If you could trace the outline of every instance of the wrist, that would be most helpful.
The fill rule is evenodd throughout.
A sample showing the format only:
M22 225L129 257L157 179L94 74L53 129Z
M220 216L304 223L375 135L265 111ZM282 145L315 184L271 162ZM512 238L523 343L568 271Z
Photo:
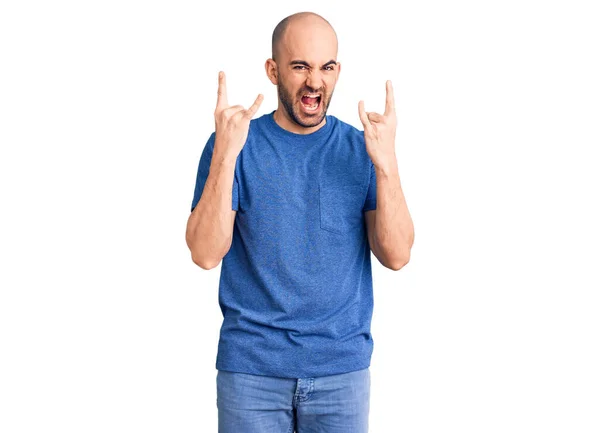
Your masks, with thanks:
M238 154L231 152L232 147L227 145L227 143L224 144L217 140L215 143L213 150L212 160L219 164L224 165L234 165L236 162Z
M222 166L235 166L236 164L237 159L237 155L227 154L218 152L214 152L213 155L211 164L216 164Z
M379 162L373 166L376 172L376 174L384 176L389 176L394 174L398 172L398 163L397 159L394 154L385 158L383 162Z

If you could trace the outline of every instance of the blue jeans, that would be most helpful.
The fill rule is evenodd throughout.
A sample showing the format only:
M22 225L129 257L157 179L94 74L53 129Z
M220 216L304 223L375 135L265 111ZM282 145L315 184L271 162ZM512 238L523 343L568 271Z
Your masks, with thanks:
M319 377L297 378L286 378L256 375L218 370L217 380L218 433L367 433L370 395L370 370L367 368L346 373Z

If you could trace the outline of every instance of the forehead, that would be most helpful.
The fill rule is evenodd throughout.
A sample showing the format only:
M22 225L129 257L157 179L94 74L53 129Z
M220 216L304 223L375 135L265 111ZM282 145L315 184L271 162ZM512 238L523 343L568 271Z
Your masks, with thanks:
M281 48L282 61L287 62L293 60L303 60L309 63L319 64L324 63L337 58L337 38L334 31L327 25L323 23L305 20L291 23L286 30L282 41Z

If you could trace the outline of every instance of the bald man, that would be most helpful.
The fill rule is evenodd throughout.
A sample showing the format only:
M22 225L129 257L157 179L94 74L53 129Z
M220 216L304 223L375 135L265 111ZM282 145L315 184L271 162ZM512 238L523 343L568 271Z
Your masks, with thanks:
M225 73L219 72L215 127L201 155L186 236L194 263L207 270L222 262L218 301L223 314L217 357L217 400L219 432L253 433L328 432L367 432L370 394L370 362L374 344L370 331L373 303L371 251L383 266L397 271L408 263L415 233L400 184L395 151L396 116L391 82L387 81L385 113L365 112L363 101L358 103L358 114L364 127L363 132L326 113L342 67L337 60L338 42L334 28L322 17L309 11L288 16L275 27L272 40L272 57L265 62L266 76L277 87L278 109L253 119L264 98L260 94L249 108L228 104Z

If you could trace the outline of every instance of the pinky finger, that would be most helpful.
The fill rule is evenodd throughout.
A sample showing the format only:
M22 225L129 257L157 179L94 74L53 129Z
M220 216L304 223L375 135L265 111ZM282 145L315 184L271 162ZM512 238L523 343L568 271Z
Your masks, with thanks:
M358 106L359 110L359 115L360 119L363 124L365 130L366 130L371 127L370 126L370 122L364 108L364 103L361 99Z
M255 115L263 101L264 97L262 94L259 94L256 99L252 106L247 110L246 111L246 117L250 119Z

